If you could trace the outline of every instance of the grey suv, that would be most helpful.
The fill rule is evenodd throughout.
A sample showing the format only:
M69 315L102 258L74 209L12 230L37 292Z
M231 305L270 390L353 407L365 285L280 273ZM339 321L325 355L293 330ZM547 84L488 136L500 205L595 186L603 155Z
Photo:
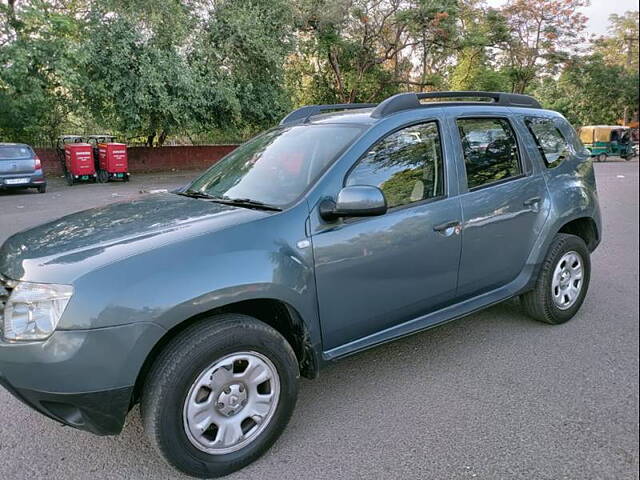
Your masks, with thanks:
M279 125L238 148L183 189L76 213L9 238L0 250L1 300L0 382L26 404L61 423L102 435L119 434L128 411L139 401L146 434L172 466L195 477L217 477L239 469L261 456L284 430L296 402L299 375L314 379L323 365L371 347L450 321L517 295L529 316L552 325L572 319L584 300L590 280L590 254L601 241L601 223L592 162L569 123L560 114L542 109L532 97L490 92L441 92L398 94L377 105L332 105L303 107L289 114Z

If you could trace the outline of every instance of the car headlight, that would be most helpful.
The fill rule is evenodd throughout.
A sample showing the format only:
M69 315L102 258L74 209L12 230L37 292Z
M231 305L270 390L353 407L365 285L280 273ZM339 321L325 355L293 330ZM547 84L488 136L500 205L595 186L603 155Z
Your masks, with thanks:
M4 309L4 323L3 336L6 340L15 341L24 341L43 340L49 337L54 332L63 313L73 293L73 287L69 285L43 284L24 282L13 282L11 293L6 301Z

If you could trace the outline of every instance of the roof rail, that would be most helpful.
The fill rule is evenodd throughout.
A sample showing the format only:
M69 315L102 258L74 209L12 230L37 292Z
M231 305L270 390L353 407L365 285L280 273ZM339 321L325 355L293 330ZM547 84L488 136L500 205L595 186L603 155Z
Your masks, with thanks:
M397 94L381 102L371 114L372 118L382 118L396 112L421 107L426 105L419 103L423 99L452 98L489 98L493 100L493 104L501 106L536 108L542 108L539 102L534 98L527 95L499 92L467 91L447 91L443 92L407 93ZM432 106L439 106L442 104L433 103Z
M293 111L283 118L279 125L283 125L295 123L304 123L312 116L327 111L342 110L346 110L375 107L378 104L366 103L351 103L347 104L315 105L303 106Z

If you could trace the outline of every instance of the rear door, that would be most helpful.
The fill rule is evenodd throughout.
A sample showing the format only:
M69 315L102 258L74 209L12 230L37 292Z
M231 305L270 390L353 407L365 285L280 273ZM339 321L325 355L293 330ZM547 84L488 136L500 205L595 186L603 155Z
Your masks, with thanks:
M27 145L0 145L0 174L10 174L33 173L35 170L34 152Z
M451 116L449 125L457 138L459 169L462 174L461 201L463 219L462 232L462 247L457 297L461 299L471 297L508 284L520 274L548 215L550 207L546 184L538 165L531 162L519 137L524 126L515 124L515 120L508 115Z

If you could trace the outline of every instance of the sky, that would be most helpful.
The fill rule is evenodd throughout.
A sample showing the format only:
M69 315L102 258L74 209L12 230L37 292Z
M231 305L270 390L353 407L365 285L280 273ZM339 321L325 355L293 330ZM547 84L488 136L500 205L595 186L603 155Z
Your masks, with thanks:
M601 35L607 32L608 19L609 15L615 13L622 14L626 11L639 9L639 0L591 0L591 5L581 10L589 19L587 25L587 33L592 34ZM507 0L487 0L488 5L495 7L503 5Z

